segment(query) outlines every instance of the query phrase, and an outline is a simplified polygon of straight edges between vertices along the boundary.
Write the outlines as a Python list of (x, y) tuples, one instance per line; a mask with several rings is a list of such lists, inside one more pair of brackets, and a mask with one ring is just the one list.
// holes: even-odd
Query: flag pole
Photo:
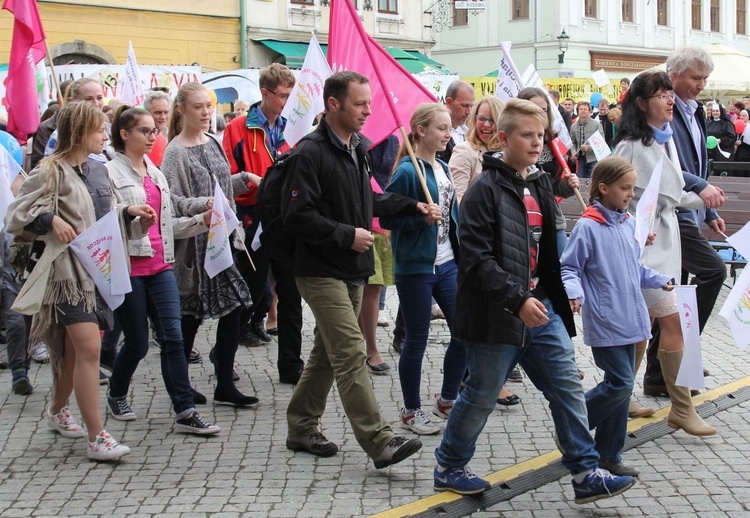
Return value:
[(52, 74), (53, 81), (58, 95), (58, 103), (61, 107), (64, 103), (63, 95), (60, 88), (59, 81), (52, 59), (46, 38), (45, 37), (44, 42), (46, 54)]
[(425, 177), (409, 140), (404, 126), (400, 124), (399, 128), (406, 148), (409, 155), (426, 198), (427, 204), (432, 204), (433, 202), (431, 195), (427, 186)]
[[(559, 149), (554, 141), (549, 146), (558, 163), (563, 169), (563, 176), (567, 178), (572, 174), (566, 161)], [(578, 200), (584, 212), (587, 208), (587, 205), (580, 192), (578, 188), (573, 188), (574, 193)]]

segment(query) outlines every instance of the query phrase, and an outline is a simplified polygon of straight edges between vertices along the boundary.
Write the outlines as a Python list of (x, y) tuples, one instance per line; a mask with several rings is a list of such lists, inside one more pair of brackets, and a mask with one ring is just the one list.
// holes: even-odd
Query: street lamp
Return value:
[(566, 34), (564, 28), (561, 33), (557, 38), (559, 45), (559, 50), (562, 52), (558, 56), (558, 63), (563, 65), (565, 53), (568, 49), (569, 42), (570, 36)]

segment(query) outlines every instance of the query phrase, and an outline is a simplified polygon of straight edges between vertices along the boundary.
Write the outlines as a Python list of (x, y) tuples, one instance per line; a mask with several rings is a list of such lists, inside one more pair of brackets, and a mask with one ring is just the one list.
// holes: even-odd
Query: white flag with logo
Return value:
[(684, 344), (683, 356), (675, 385), (696, 389), (705, 389), (702, 359), (700, 348), (700, 336), (696, 294), (697, 285), (681, 285), (675, 287), (678, 308)]
[(230, 233), (238, 227), (239, 222), (228, 203), (217, 179), (215, 184), (214, 195), (214, 202), (212, 212), (204, 263), (204, 267), (210, 278), (212, 278), (233, 265), (233, 257), (230, 242)]
[(598, 162), (612, 154), (611, 150), (602, 134), (597, 130), (588, 138), (588, 143), (594, 153)]
[(635, 237), (640, 247), (641, 253), (640, 257), (643, 259), (647, 248), (646, 243), (648, 235), (653, 227), (658, 205), (658, 201), (663, 165), (663, 158), (661, 158), (655, 167), (649, 182), (638, 203), (636, 210), (636, 224)]
[(750, 343), (750, 267), (745, 267), (733, 287), (721, 309), (719, 314), (727, 320), (733, 336), (739, 348), (742, 350), (746, 349)]
[(313, 34), (311, 38), (300, 74), (287, 102), (281, 114), (286, 120), (284, 135), (286, 142), (293, 146), (307, 134), (312, 126), (316, 115), (324, 111), (323, 87), (327, 78), (331, 76), (332, 72), (324, 54), (317, 40)]
[(553, 108), (552, 114), (553, 116), (553, 129), (557, 134), (561, 142), (566, 145), (568, 149), (572, 149), (572, 141), (570, 137), (568, 129), (555, 101), (551, 97), (545, 84), (533, 64), (530, 64), (525, 71), (520, 82), (527, 87), (535, 87), (544, 90), (547, 94), (548, 102)]
[(10, 187), (16, 177), (22, 170), (16, 161), (4, 147), (0, 145), (0, 231), (4, 226), (4, 221), (7, 210), (14, 197)]
[(125, 69), (125, 74), (121, 97), (124, 102), (131, 106), (138, 106), (142, 104), (145, 98), (145, 95), (133, 47), (131, 42), (129, 42), (129, 47)]
[(506, 104), (510, 99), (515, 98), (524, 86), (521, 81), (521, 77), (510, 54), (511, 44), (510, 40), (504, 42), (500, 42), (500, 46), (502, 51), (502, 58), (499, 66), (496, 90), (496, 96)]
[(118, 216), (117, 209), (114, 209), (74, 239), (70, 244), (70, 248), (96, 285), (99, 292), (113, 311), (123, 303), (126, 294), (132, 291), (132, 289)]
[(730, 236), (725, 240), (730, 244), (743, 256), (747, 259), (750, 259), (750, 222), (747, 222), (741, 229)]

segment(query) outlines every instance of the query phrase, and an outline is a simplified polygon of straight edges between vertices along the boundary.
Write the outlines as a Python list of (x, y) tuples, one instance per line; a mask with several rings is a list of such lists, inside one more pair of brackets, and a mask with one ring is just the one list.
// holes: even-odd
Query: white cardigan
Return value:
[[(670, 276), (679, 282), (681, 275), (681, 247), (678, 221), (676, 215), (676, 206), (699, 209), (706, 207), (698, 194), (682, 190), (685, 184), (677, 151), (671, 139), (665, 147), (654, 142), (649, 146), (644, 146), (640, 140), (624, 140), (617, 145), (614, 154), (621, 156), (632, 163), (638, 174), (635, 190), (635, 195), (630, 204), (629, 211), (635, 214), (640, 199), (652, 176), (654, 170), (660, 159), (664, 159), (656, 216), (652, 230), (656, 235), (653, 245), (647, 247), (642, 258), (642, 263), (662, 274)], [(653, 306), (666, 297), (669, 293), (659, 289), (644, 289), (643, 294), (649, 308)]]

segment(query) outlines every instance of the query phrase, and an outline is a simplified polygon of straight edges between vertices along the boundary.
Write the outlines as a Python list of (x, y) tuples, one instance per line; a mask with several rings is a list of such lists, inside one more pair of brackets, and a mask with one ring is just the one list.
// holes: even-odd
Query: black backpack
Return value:
[[(294, 254), (294, 237), (284, 230), (281, 209), (281, 193), (283, 186), (288, 159), (296, 152), (298, 148), (292, 148), (279, 155), (275, 161), (267, 170), (258, 187), (255, 206), (256, 214), (262, 225), (263, 231), (260, 237), (261, 244), (267, 247), (273, 257), (279, 259), (292, 259)], [(327, 138), (316, 131), (312, 131), (302, 139), (305, 140), (312, 140), (318, 143), (324, 142)], [(324, 167), (333, 167), (333, 162), (329, 154), (323, 153)]]

